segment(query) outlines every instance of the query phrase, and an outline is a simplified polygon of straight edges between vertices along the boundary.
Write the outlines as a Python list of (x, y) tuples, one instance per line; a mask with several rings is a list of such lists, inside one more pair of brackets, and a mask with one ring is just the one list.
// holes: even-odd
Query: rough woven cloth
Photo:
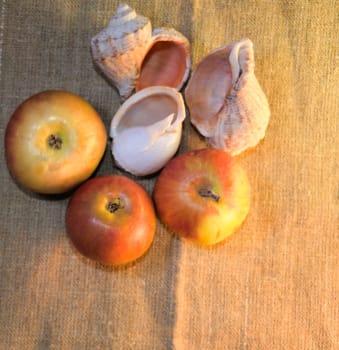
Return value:
[[(0, 192), (0, 349), (86, 349), (149, 350), (173, 349), (184, 350), (265, 349), (328, 350), (338, 347), (338, 196), (339, 192), (338, 161), (338, 79), (338, 2), (334, 0), (293, 1), (135, 0), (128, 4), (152, 20), (153, 27), (166, 26), (173, 27), (188, 37), (191, 43), (193, 66), (211, 50), (244, 37), (253, 40), (255, 51), (256, 75), (269, 99), (272, 115), (265, 139), (255, 149), (237, 157), (248, 173), (252, 189), (251, 210), (243, 226), (226, 242), (212, 249), (203, 249), (177, 239), (158, 221), (155, 241), (147, 255), (136, 263), (124, 268), (107, 268), (81, 257), (71, 245), (66, 235), (64, 217), (69, 197), (48, 198), (28, 193), (19, 188), (9, 174), (2, 147), (1, 152)], [(17, 105), (33, 93), (47, 89), (65, 89), (83, 96), (97, 109), (107, 128), (120, 103), (117, 93), (93, 67), (89, 46), (91, 38), (105, 26), (120, 2), (111, 0), (0, 0), (0, 86), (1, 106), (0, 135), (2, 142), (6, 125)], [(186, 118), (180, 152), (207, 146)], [(112, 164), (108, 143), (106, 154), (97, 174), (121, 173)], [(136, 180), (151, 194), (156, 176)]]

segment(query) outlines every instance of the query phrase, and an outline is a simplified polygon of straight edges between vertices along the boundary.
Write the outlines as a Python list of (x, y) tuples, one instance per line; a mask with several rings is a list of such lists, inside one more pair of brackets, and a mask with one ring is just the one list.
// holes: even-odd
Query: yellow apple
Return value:
[(53, 194), (66, 192), (87, 179), (94, 171), (98, 165), (106, 149), (107, 134), (103, 123), (100, 117), (92, 106), (80, 96), (66, 91), (52, 90), (37, 93), (26, 100), (18, 106), (8, 123), (5, 134), (5, 153), (8, 167), (12, 175), (20, 185), (35, 192)]

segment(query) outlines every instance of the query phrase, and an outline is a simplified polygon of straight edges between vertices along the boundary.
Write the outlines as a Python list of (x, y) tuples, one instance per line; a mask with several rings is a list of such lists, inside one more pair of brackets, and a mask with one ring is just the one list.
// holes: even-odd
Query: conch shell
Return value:
[(254, 64), (253, 43), (248, 39), (243, 39), (237, 42), (218, 48), (201, 60), (192, 74), (185, 91), (185, 98), (190, 114), (190, 118), (192, 123), (202, 135), (206, 137), (211, 146), (236, 155), (249, 148), (255, 146), (264, 138), (270, 115), (269, 105), (267, 99), (254, 74)]
[(156, 86), (145, 88), (133, 95), (122, 104), (114, 116), (111, 123), (110, 134), (112, 138), (112, 153), (117, 166), (136, 176), (142, 176), (154, 173), (162, 168), (174, 155), (178, 149), (181, 140), (182, 130), (182, 124), (185, 118), (185, 108), (182, 95), (175, 89), (168, 87)]
[(116, 13), (112, 16), (107, 27), (91, 39), (91, 49), (94, 62), (106, 77), (118, 90), (120, 95), (125, 98), (132, 94), (135, 84), (135, 80), (138, 75), (139, 68), (142, 62), (146, 51), (146, 47), (151, 39), (152, 35), (152, 30), (151, 23), (148, 18), (136, 14), (136, 12), (127, 5), (121, 4), (117, 9)]
[(110, 83), (116, 87), (123, 101), (127, 99), (136, 90), (140, 90), (146, 87), (159, 85), (172, 87), (180, 90), (188, 77), (191, 65), (189, 40), (183, 35), (172, 28), (160, 28), (152, 30), (151, 22), (148, 18), (139, 15), (126, 4), (121, 4), (110, 20), (108, 26), (91, 39), (91, 49), (94, 62)]

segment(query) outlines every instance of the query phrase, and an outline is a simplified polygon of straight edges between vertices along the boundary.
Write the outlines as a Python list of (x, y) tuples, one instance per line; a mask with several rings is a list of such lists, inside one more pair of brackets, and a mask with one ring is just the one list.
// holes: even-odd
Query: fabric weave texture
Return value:
[[(306, 1), (135, 0), (128, 2), (137, 12), (150, 18), (154, 28), (164, 26), (175, 28), (190, 39), (193, 67), (213, 49), (245, 37), (254, 42), (256, 75), (270, 103), (271, 117), (265, 138), (256, 148), (237, 157), (248, 174), (252, 189), (250, 213), (241, 228), (224, 243), (211, 249), (204, 249), (178, 239), (158, 221), (155, 241), (147, 255), (132, 266), (117, 268), (104, 267), (79, 256), (66, 236), (64, 218), (69, 197), (47, 197), (28, 193), (17, 185), (8, 172), (3, 147), (0, 156), (0, 350), (44, 349), (185, 350), (265, 349), (334, 350), (338, 344), (338, 224), (339, 214), (338, 39), (338, 2), (334, 0)], [(118, 94), (94, 68), (90, 53), (90, 39), (105, 26), (120, 2), (113, 0), (0, 0), (0, 138), (2, 142), (8, 120), (18, 104), (34, 93), (49, 89), (65, 89), (81, 95), (97, 109), (108, 131), (112, 117), (120, 105)], [(206, 147), (206, 143), (192, 126), (187, 115), (179, 152)], [(108, 143), (106, 154), (96, 174), (124, 173), (113, 166)], [(151, 194), (157, 175), (145, 178), (133, 178)]]

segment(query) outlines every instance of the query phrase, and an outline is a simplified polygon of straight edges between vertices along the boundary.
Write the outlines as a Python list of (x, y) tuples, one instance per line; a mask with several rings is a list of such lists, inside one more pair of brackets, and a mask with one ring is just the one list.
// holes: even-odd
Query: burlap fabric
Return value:
[[(135, 0), (128, 4), (151, 19), (154, 27), (167, 26), (176, 28), (191, 39), (193, 66), (212, 49), (243, 37), (251, 38), (255, 46), (256, 74), (269, 100), (272, 114), (265, 140), (253, 151), (237, 157), (248, 173), (252, 189), (252, 206), (245, 225), (225, 243), (213, 249), (202, 249), (176, 239), (159, 221), (153, 246), (145, 258), (126, 268), (106, 268), (82, 258), (72, 247), (65, 233), (64, 218), (68, 198), (47, 198), (23, 192), (10, 178), (1, 148), (0, 198), (0, 350), (40, 349), (83, 349), (146, 350), (150, 349), (207, 350), (239, 349), (330, 350), (338, 346), (338, 117), (338, 1), (289, 1)], [(93, 68), (89, 48), (90, 38), (107, 24), (119, 1), (67, 0), (0, 0), (0, 47), (1, 141), (10, 115), (21, 101), (36, 92), (52, 88), (65, 89), (82, 95), (98, 110), (108, 130), (112, 116), (119, 106), (119, 96)], [(180, 152), (205, 146), (204, 141), (186, 120)], [(120, 173), (112, 165), (108, 143), (105, 158), (97, 174)], [(155, 177), (136, 180), (152, 193)]]

